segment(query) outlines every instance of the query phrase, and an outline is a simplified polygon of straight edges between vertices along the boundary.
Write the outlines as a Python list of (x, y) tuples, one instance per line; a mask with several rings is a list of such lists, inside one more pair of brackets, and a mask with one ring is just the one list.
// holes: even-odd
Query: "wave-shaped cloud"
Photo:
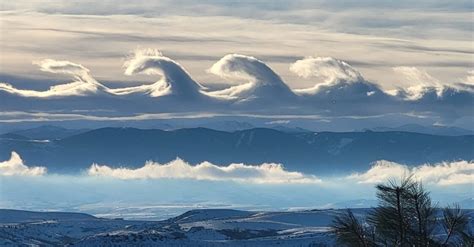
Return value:
[(397, 93), (404, 94), (405, 97), (410, 100), (418, 100), (422, 98), (426, 94), (430, 91), (433, 91), (438, 97), (442, 96), (443, 85), (436, 79), (429, 74), (424, 70), (414, 67), (401, 66), (392, 68), (394, 71), (401, 74), (405, 76), (411, 86), (410, 86), (403, 91)]
[(426, 101), (441, 100), (452, 101), (453, 97), (457, 101), (460, 99), (467, 98), (468, 102), (473, 100), (472, 94), (474, 93), (474, 88), (470, 82), (471, 71), (468, 72), (468, 76), (464, 81), (458, 82), (454, 82), (449, 85), (445, 85), (431, 75), (425, 70), (414, 67), (399, 66), (401, 67), (393, 67), (394, 71), (399, 73), (405, 76), (410, 86), (405, 89), (394, 90), (395, 94), (405, 99), (413, 101)]
[(274, 71), (267, 65), (263, 62), (253, 57), (239, 54), (228, 54), (222, 58), (211, 67), (208, 72), (226, 79), (243, 79), (249, 82), (222, 90), (209, 93), (215, 95), (234, 97), (247, 99), (251, 97), (263, 98), (261, 97), (271, 98), (286, 97), (286, 98), (294, 96), (292, 91)]
[(290, 66), (290, 71), (291, 71), (299, 76), (306, 78), (315, 77), (322, 77), (327, 82), (334, 82), (338, 80), (342, 80), (352, 82), (360, 81), (364, 80), (361, 74), (357, 70), (347, 63), (343, 61), (330, 57), (308, 57), (297, 61)]
[(303, 102), (307, 102), (309, 106), (321, 109), (327, 112), (323, 115), (339, 116), (346, 115), (369, 116), (391, 113), (402, 113), (406, 111), (405, 107), (400, 105), (400, 101), (383, 91), (377, 84), (369, 82), (363, 77), (359, 71), (344, 61), (329, 57), (307, 57), (297, 61), (290, 66), (290, 71), (301, 77), (316, 80), (313, 87), (298, 89), (293, 90)]
[[(125, 74), (130, 75), (142, 73), (161, 77), (156, 83), (136, 86), (111, 89), (97, 82), (84, 66), (67, 61), (45, 60), (38, 63), (43, 71), (68, 74), (74, 76), (75, 82), (53, 86), (48, 91), (39, 91), (18, 89), (9, 84), (0, 83), (0, 94), (2, 94), (2, 111), (31, 111), (60, 110), (64, 112), (73, 109), (96, 109), (97, 105), (118, 113), (166, 113), (187, 111), (200, 112), (221, 112), (229, 107), (242, 113), (259, 113), (263, 111), (268, 114), (298, 114), (303, 115), (314, 114), (330, 116), (356, 115), (363, 116), (387, 114), (428, 113), (434, 117), (452, 121), (459, 118), (473, 115), (470, 105), (474, 102), (474, 87), (469, 82), (469, 77), (465, 81), (447, 86), (442, 84), (422, 70), (411, 67), (398, 67), (394, 70), (405, 75), (415, 86), (393, 91), (384, 91), (378, 84), (367, 81), (355, 68), (343, 61), (328, 57), (308, 57), (297, 61), (290, 66), (290, 70), (299, 76), (319, 80), (313, 87), (293, 90), (267, 65), (262, 61), (250, 56), (229, 53), (213, 65), (208, 71), (222, 78), (233, 80), (248, 80), (245, 83), (218, 90), (207, 89), (193, 79), (179, 63), (165, 56), (157, 50), (150, 49), (137, 51), (125, 62)], [(94, 96), (83, 100), (69, 100), (71, 96)]]
[(70, 83), (56, 85), (51, 87), (45, 91), (41, 91), (18, 89), (7, 83), (0, 83), (0, 91), (5, 91), (12, 94), (27, 97), (48, 98), (74, 96), (82, 96), (90, 94), (96, 94), (102, 91), (107, 91), (106, 87), (96, 81), (90, 74), (89, 69), (79, 64), (73, 63), (69, 61), (48, 59), (46, 59), (39, 62), (33, 63), (39, 66), (41, 71), (52, 73), (73, 75), (74, 81)]
[(313, 175), (306, 175), (299, 172), (294, 172), (286, 171), (281, 164), (267, 163), (256, 166), (241, 164), (231, 164), (227, 166), (218, 166), (208, 162), (201, 163), (194, 166), (180, 159), (177, 159), (166, 164), (161, 164), (154, 162), (147, 162), (143, 167), (135, 169), (123, 168), (114, 168), (104, 165), (93, 164), (88, 170), (88, 174), (92, 176), (97, 176), (110, 177), (122, 179), (146, 179), (169, 178), (194, 179), (201, 180), (211, 180), (247, 182), (262, 184), (268, 183), (272, 184), (287, 183), (319, 183), (322, 181)]
[(20, 156), (16, 152), (12, 152), (11, 154), (11, 158), (10, 159), (6, 161), (0, 162), (0, 176), (39, 176), (44, 175), (47, 173), (47, 169), (44, 167), (30, 167), (26, 166)]
[(419, 166), (410, 169), (408, 166), (388, 161), (382, 160), (374, 163), (374, 165), (367, 171), (363, 173), (355, 173), (347, 177), (355, 180), (359, 183), (379, 183), (391, 178), (400, 178), (400, 177), (412, 175), (416, 178), (426, 183), (430, 183), (444, 186), (449, 185), (472, 184), (474, 180), (474, 162), (469, 161), (444, 162), (431, 165), (427, 164)]
[(132, 75), (141, 73), (151, 75), (158, 75), (162, 77), (159, 81), (151, 85), (143, 85), (135, 87), (117, 89), (111, 91), (117, 94), (145, 93), (151, 96), (156, 97), (167, 95), (177, 95), (190, 97), (198, 95), (205, 88), (191, 78), (191, 77), (181, 65), (169, 58), (164, 56), (160, 51), (153, 49), (142, 49), (140, 50), (136, 50), (132, 56), (125, 62), (124, 67), (126, 68), (125, 73), (127, 75)]

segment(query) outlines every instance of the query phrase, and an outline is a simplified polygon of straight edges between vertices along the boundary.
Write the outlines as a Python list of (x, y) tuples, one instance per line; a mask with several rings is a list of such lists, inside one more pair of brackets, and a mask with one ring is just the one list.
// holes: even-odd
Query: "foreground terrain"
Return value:
[[(2, 209), (0, 213), (0, 245), (5, 246), (30, 245), (66, 245), (71, 244), (75, 246), (129, 246), (133, 245), (148, 246), (291, 246), (335, 246), (336, 242), (329, 227), (335, 214), (341, 210), (316, 210), (285, 212), (258, 212), (218, 209), (191, 210), (179, 216), (162, 221), (137, 221), (118, 219), (109, 219), (99, 218), (86, 214), (78, 213), (34, 212)], [(468, 211), (471, 229), (474, 227), (474, 210)], [(355, 209), (355, 214), (360, 217), (367, 213), (368, 209)]]

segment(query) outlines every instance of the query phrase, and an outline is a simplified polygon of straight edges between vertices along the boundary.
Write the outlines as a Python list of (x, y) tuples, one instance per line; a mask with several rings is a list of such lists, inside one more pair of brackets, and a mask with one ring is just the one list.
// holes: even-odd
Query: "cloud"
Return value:
[(297, 61), (290, 66), (290, 71), (304, 78), (314, 78), (322, 81), (317, 83), (312, 87), (300, 89), (295, 89), (294, 92), (307, 102), (311, 102), (311, 108), (316, 104), (321, 108), (325, 109), (332, 114), (346, 114), (369, 115), (380, 114), (401, 110), (403, 109), (393, 97), (385, 93), (377, 84), (366, 81), (359, 71), (346, 62), (330, 57), (308, 57)]
[(124, 67), (126, 68), (125, 73), (127, 75), (132, 75), (140, 73), (151, 75), (160, 75), (162, 78), (154, 84), (128, 88), (122, 88), (112, 91), (117, 94), (146, 93), (154, 97), (157, 97), (167, 95), (178, 95), (190, 97), (200, 94), (199, 91), (205, 89), (199, 83), (195, 82), (181, 65), (169, 58), (164, 56), (161, 52), (155, 49), (140, 49), (135, 51), (131, 57), (125, 62)]
[(462, 82), (472, 86), (474, 86), (474, 70), (470, 70), (469, 72), (468, 70), (468, 74), (465, 79), (462, 80)]
[(179, 158), (166, 164), (161, 164), (154, 162), (147, 162), (143, 167), (135, 169), (123, 168), (114, 168), (104, 165), (93, 164), (88, 170), (89, 176), (95, 176), (112, 177), (122, 179), (148, 179), (171, 178), (188, 179), (207, 180), (228, 181), (247, 182), (260, 184), (303, 183), (319, 183), (322, 181), (316, 177), (311, 175), (307, 175), (297, 172), (286, 171), (281, 164), (266, 163), (256, 166), (241, 164), (231, 164), (227, 166), (218, 166), (208, 162), (204, 162), (193, 166)]
[(85, 68), (84, 66), (67, 61), (61, 60), (46, 59), (39, 62), (34, 62), (34, 64), (38, 65), (42, 71), (53, 73), (68, 74), (70, 74), (76, 76), (80, 79), (85, 75), (89, 75), (89, 69)]
[(16, 152), (12, 152), (11, 154), (11, 158), (10, 159), (6, 161), (0, 162), (0, 176), (41, 176), (46, 174), (48, 170), (44, 167), (30, 167), (26, 166), (21, 158)]
[(270, 125), (274, 125), (278, 124), (285, 125), (289, 124), (292, 121), (288, 120), (272, 120), (274, 121), (265, 122), (265, 124)]
[(323, 81), (314, 85), (313, 87), (293, 90), (298, 94), (310, 100), (324, 102), (330, 106), (334, 111), (347, 110), (347, 106), (337, 106), (333, 104), (335, 101), (340, 102), (348, 101), (352, 104), (366, 104), (368, 107), (355, 107), (361, 109), (365, 109), (369, 108), (374, 104), (374, 100), (382, 100), (382, 103), (389, 103), (388, 96), (375, 84), (367, 82), (357, 70), (346, 62), (330, 57), (308, 57), (297, 61), (290, 66), (290, 71), (304, 78), (311, 78), (322, 79)]
[(60, 60), (46, 59), (39, 62), (33, 63), (39, 66), (41, 71), (58, 74), (65, 74), (72, 75), (75, 81), (70, 83), (62, 84), (51, 86), (48, 90), (44, 91), (26, 90), (14, 88), (13, 86), (7, 83), (0, 83), (0, 91), (4, 91), (16, 95), (24, 97), (45, 98), (63, 97), (72, 96), (82, 96), (94, 94), (107, 91), (107, 88), (96, 81), (90, 74), (88, 69), (81, 65), (68, 61)]
[(330, 57), (308, 57), (297, 61), (290, 66), (290, 71), (291, 71), (301, 77), (305, 78), (316, 77), (323, 78), (326, 83), (334, 83), (340, 80), (351, 82), (363, 81), (364, 80), (361, 74), (349, 64), (343, 61)]
[[(293, 90), (264, 62), (250, 56), (229, 53), (210, 67), (209, 72), (224, 78), (237, 81), (244, 79), (245, 83), (223, 89), (214, 87), (206, 88), (192, 79), (181, 65), (154, 49), (142, 49), (134, 52), (125, 63), (125, 74), (132, 75), (141, 74), (156, 75), (161, 78), (155, 83), (129, 87), (108, 88), (95, 80), (84, 66), (67, 61), (47, 60), (38, 63), (43, 71), (73, 75), (75, 82), (53, 86), (49, 90), (41, 91), (18, 89), (9, 84), (0, 83), (0, 93), (2, 97), (1, 110), (5, 112), (44, 112), (57, 111), (63, 114), (75, 114), (78, 109), (85, 111), (95, 110), (99, 104), (107, 113), (97, 113), (87, 118), (96, 119), (112, 116), (161, 114), (188, 113), (228, 114), (229, 108), (241, 115), (261, 114), (278, 116), (287, 115), (318, 115), (324, 117), (358, 116), (363, 117), (396, 114), (428, 114), (448, 122), (473, 114), (470, 105), (474, 100), (474, 88), (471, 84), (455, 83), (449, 86), (425, 86), (429, 83), (436, 85), (436, 80), (421, 70), (410, 67), (398, 67), (396, 70), (408, 75), (413, 80), (417, 80), (416, 86), (391, 92), (385, 91), (377, 84), (367, 81), (354, 67), (343, 61), (329, 57), (310, 57), (297, 61), (289, 68), (301, 77), (324, 78), (321, 83), (316, 83), (313, 87)], [(87, 98), (77, 99), (78, 96)]]
[(410, 168), (408, 166), (388, 161), (382, 160), (374, 163), (374, 165), (367, 171), (363, 173), (354, 173), (346, 178), (355, 180), (359, 183), (380, 183), (392, 178), (398, 179), (400, 177), (412, 175), (417, 179), (419, 179), (423, 182), (442, 186), (466, 184), (472, 184), (474, 180), (474, 162), (470, 161), (443, 162), (432, 165), (428, 164)]
[(411, 100), (418, 100), (422, 98), (426, 94), (430, 92), (430, 91), (435, 92), (438, 97), (441, 97), (443, 86), (437, 79), (433, 77), (424, 70), (414, 67), (401, 66), (392, 68), (394, 71), (403, 75), (406, 79), (409, 86), (403, 91), (397, 91), (395, 92), (401, 94)]
[(268, 99), (272, 97), (282, 97), (286, 98), (294, 96), (293, 92), (271, 68), (263, 62), (251, 56), (236, 54), (228, 54), (222, 58), (208, 69), (208, 72), (223, 78), (228, 79), (247, 80), (248, 82), (242, 85), (232, 86), (232, 87), (214, 92), (209, 92), (213, 95), (217, 95), (241, 98), (247, 99), (252, 97), (259, 98), (265, 97)]
[(474, 87), (470, 81), (472, 73), (470, 70), (468, 73), (468, 77), (460, 82), (453, 82), (448, 85), (442, 83), (437, 79), (431, 76), (427, 71), (414, 67), (402, 67), (394, 67), (393, 70), (405, 76), (409, 85), (406, 89), (400, 89), (392, 91), (392, 94), (408, 100), (424, 102), (425, 101), (444, 100), (451, 103), (462, 100), (461, 102), (467, 99), (467, 103), (472, 103), (474, 90)]
[(208, 71), (213, 74), (217, 75), (224, 78), (233, 79), (243, 79), (262, 84), (273, 85), (277, 85), (283, 83), (280, 77), (263, 62), (255, 58), (255, 57), (238, 54), (228, 54), (222, 58), (211, 67)]
[(407, 79), (410, 84), (415, 85), (434, 86), (438, 86), (440, 85), (439, 81), (435, 78), (433, 77), (424, 70), (415, 67), (399, 66), (400, 67), (395, 67), (392, 69), (396, 72), (403, 74)]

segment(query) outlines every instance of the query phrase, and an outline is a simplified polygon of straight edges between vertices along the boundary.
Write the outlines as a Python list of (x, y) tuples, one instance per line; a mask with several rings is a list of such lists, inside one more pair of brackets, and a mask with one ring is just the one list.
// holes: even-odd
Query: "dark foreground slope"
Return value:
[(259, 164), (265, 162), (283, 163), (287, 169), (300, 171), (321, 173), (341, 171), (354, 171), (367, 169), (371, 162), (383, 159), (410, 165), (458, 160), (474, 160), (474, 136), (445, 136), (393, 131), (394, 132), (348, 132), (344, 133), (328, 132), (313, 132), (291, 133), (261, 128), (231, 132), (225, 132), (202, 128), (184, 129), (170, 131), (127, 128), (103, 128), (71, 136), (60, 140), (40, 141), (8, 135), (0, 139), (0, 160), (8, 159), (11, 151), (17, 151), (28, 164), (47, 166), (50, 171), (75, 172), (88, 167), (93, 163), (106, 164), (112, 166), (140, 167), (148, 160), (167, 162), (179, 157), (191, 163), (208, 161), (221, 165), (241, 162), (251, 164)]

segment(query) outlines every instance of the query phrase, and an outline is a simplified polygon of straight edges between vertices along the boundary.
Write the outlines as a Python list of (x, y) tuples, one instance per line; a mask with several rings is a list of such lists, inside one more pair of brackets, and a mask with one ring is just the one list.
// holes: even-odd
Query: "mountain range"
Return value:
[(141, 167), (148, 160), (164, 163), (179, 158), (194, 164), (206, 161), (221, 165), (233, 163), (258, 164), (271, 162), (283, 164), (287, 169), (318, 174), (365, 170), (370, 167), (371, 163), (378, 160), (387, 160), (410, 165), (448, 161), (474, 159), (474, 135), (452, 136), (434, 135), (399, 131), (377, 132), (373, 131), (355, 132), (338, 132), (282, 131), (265, 128), (255, 128), (230, 132), (201, 128), (194, 128), (170, 130), (125, 128), (102, 128), (88, 131), (81, 130), (74, 134), (60, 139), (43, 140), (22, 136), (21, 132), (9, 133), (0, 136), (0, 160), (8, 160), (12, 151), (18, 152), (27, 164), (46, 166), (51, 172), (76, 172), (88, 168), (92, 163), (105, 164), (114, 167)]

